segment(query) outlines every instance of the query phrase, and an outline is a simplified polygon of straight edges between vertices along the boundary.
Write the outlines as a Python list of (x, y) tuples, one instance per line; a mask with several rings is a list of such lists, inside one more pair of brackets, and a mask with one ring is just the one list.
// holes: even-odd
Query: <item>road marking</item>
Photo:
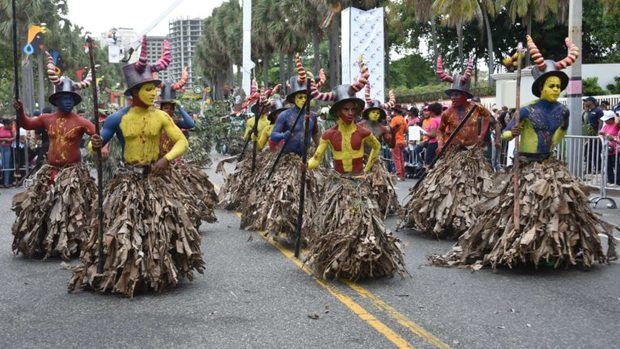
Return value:
[(361, 296), (368, 299), (376, 306), (387, 313), (400, 324), (422, 339), (426, 342), (438, 348), (445, 349), (451, 348), (450, 346), (442, 341), (402, 314), (369, 291), (355, 283), (347, 280), (339, 280), (358, 293)]
[[(259, 232), (259, 236), (276, 248), (303, 271), (312, 277), (318, 283), (348, 308), (396, 345), (399, 346), (395, 340), (401, 339), (406, 346), (411, 347), (411, 345), (384, 324), (377, 319), (349, 297), (341, 293), (324, 280), (316, 277), (309, 268), (299, 260), (294, 257), (293, 252), (283, 246), (277, 242), (265, 236), (263, 232)], [(359, 294), (361, 296), (368, 299), (377, 307), (388, 314), (392, 318), (415, 335), (421, 338), (427, 343), (441, 349), (449, 349), (450, 346), (402, 314), (368, 290), (353, 282), (345, 280), (339, 280)], [(236, 217), (241, 218), (241, 212), (235, 212)], [(395, 334), (393, 340), (387, 336), (391, 333)], [(215, 185), (214, 186), (219, 192), (219, 186)], [(302, 253), (306, 251), (302, 249)]]
[[(294, 256), (293, 252), (259, 232), (258, 235), (281, 252), (286, 257), (307, 274), (313, 278), (318, 284), (324, 288), (339, 301), (352, 311), (352, 312), (391, 342), (398, 348), (414, 348), (411, 344), (366, 310), (351, 298), (341, 292), (324, 280), (317, 278), (308, 267)], [(235, 216), (241, 217), (241, 213), (235, 212)]]

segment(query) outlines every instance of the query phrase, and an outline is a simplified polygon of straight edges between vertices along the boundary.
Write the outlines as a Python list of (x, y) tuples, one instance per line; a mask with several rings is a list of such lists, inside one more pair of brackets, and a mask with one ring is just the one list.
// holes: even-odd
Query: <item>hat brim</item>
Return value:
[(336, 112), (345, 104), (351, 102), (355, 103), (360, 112), (362, 111), (365, 105), (365, 101), (361, 99), (356, 97), (351, 97), (353, 98), (349, 98), (343, 99), (333, 104), (331, 108), (330, 107), (329, 115), (334, 118), (337, 118)]
[(307, 94), (307, 89), (303, 89), (291, 93), (286, 96), (286, 101), (290, 103), (294, 103), (294, 99), (295, 95), (299, 94), (300, 93)]
[(180, 103), (176, 100), (172, 99), (170, 100), (160, 100), (159, 103), (160, 105), (165, 104), (172, 104), (177, 105)]
[(362, 116), (364, 119), (368, 119), (369, 117), (369, 113), (374, 110), (378, 110), (380, 113), (380, 120), (386, 119), (387, 115), (386, 111), (384, 109), (376, 107), (371, 107), (366, 109), (362, 112)]
[(48, 100), (52, 105), (57, 106), (56, 102), (60, 97), (64, 95), (68, 95), (72, 97), (75, 105), (81, 103), (82, 99), (80, 95), (74, 92), (64, 91), (59, 91), (49, 96)]
[(283, 107), (270, 112), (268, 115), (268, 119), (271, 121), (275, 121), (274, 117), (276, 117), (280, 113), (288, 109)]
[(162, 81), (158, 79), (155, 79), (151, 80), (143, 81), (132, 86), (128, 88), (124, 91), (124, 95), (127, 96), (131, 96), (133, 91), (148, 83), (153, 83), (157, 86), (159, 86), (162, 82)]
[(449, 89), (445, 90), (446, 95), (451, 96), (449, 95), (453, 92), (459, 92), (465, 94), (468, 98), (472, 98), (474, 97), (472, 93), (468, 91), (460, 89)]
[(551, 71), (544, 73), (535, 80), (532, 85), (531, 90), (535, 97), (540, 97), (541, 95), (542, 88), (546, 79), (551, 76), (555, 76), (560, 78), (561, 84), (561, 91), (565, 90), (568, 84), (569, 79), (566, 73), (559, 71)]

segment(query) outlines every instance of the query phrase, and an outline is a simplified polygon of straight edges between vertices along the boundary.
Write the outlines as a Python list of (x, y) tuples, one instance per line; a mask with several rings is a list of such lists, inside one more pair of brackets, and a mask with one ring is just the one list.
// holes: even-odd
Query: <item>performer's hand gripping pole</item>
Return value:
[[(102, 171), (101, 150), (99, 147), (96, 151), (96, 164), (97, 176), (98, 198), (97, 215), (98, 213), (98, 258), (97, 273), (101, 274), (104, 270), (104, 262), (105, 264), (103, 241), (103, 184), (102, 179), (103, 175)], [(87, 37), (87, 43), (92, 79), (95, 82), (92, 84), (93, 100), (93, 115), (96, 134), (100, 133), (99, 123), (98, 98), (97, 86), (96, 67), (94, 61), (94, 46), (92, 38), (89, 34)]]

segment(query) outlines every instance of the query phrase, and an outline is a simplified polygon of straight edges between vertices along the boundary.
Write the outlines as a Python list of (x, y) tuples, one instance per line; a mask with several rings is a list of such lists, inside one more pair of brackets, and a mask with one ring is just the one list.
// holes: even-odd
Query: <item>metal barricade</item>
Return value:
[[(589, 201), (596, 207), (600, 201), (608, 201), (607, 207), (614, 209), (617, 207), (615, 200), (607, 195), (608, 186), (608, 152), (609, 142), (606, 138), (598, 136), (581, 136), (569, 135), (564, 138), (562, 142), (558, 145), (556, 156), (559, 160), (565, 162), (570, 173), (582, 180), (587, 185), (598, 189), (600, 193)], [(617, 155), (615, 155), (613, 161), (616, 166), (618, 162)], [(614, 176), (619, 176), (616, 172)]]

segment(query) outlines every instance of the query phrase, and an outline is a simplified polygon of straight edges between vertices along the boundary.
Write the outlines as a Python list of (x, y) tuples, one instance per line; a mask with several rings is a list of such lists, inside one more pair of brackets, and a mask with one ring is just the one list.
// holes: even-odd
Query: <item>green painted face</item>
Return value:
[(550, 76), (552, 77), (547, 78), (544, 83), (541, 92), (541, 99), (546, 100), (552, 102), (556, 102), (558, 99), (561, 92), (561, 81), (559, 77), (555, 76)]
[(294, 97), (294, 103), (297, 107), (301, 109), (305, 103), (307, 99), (307, 97), (306, 93), (296, 93)]
[(152, 106), (157, 96), (157, 93), (156, 88), (154, 83), (147, 83), (143, 85), (142, 85), (139, 90), (138, 92), (138, 96), (141, 101), (148, 106)]
[(372, 110), (368, 113), (368, 117), (371, 121), (375, 122), (379, 121), (379, 120), (381, 116), (380, 111), (375, 109), (376, 110)]

